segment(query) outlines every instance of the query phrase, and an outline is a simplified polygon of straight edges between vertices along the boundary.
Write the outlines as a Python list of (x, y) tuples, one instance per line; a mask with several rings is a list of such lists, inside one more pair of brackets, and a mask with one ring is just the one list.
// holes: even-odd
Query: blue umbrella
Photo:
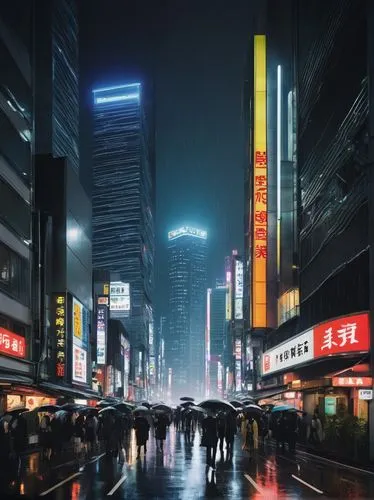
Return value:
[(288, 405), (280, 405), (282, 406), (277, 406), (273, 407), (272, 412), (273, 413), (285, 411), (292, 409), (294, 407), (292, 407)]

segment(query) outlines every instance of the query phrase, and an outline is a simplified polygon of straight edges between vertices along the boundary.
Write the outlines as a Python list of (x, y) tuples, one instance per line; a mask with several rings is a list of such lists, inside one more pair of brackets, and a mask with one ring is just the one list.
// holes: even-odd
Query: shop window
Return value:
[(299, 288), (295, 288), (289, 290), (282, 295), (278, 300), (278, 327), (285, 322), (298, 315), (299, 315)]
[(0, 249), (0, 280), (1, 284), (7, 286), (9, 285), (10, 277), (10, 252), (8, 248), (1, 244)]

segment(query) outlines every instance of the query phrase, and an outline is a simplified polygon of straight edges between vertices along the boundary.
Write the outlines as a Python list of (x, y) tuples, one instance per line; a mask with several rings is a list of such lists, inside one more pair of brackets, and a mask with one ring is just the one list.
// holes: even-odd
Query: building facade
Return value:
[(169, 312), (168, 313), (169, 329), (166, 347), (168, 374), (171, 374), (171, 396), (185, 395), (186, 391), (198, 397), (203, 395), (204, 377), (205, 313), (207, 273), (207, 232), (190, 227), (184, 226), (168, 233)]
[[(33, 382), (34, 371), (32, 362), (37, 354), (34, 350), (34, 334), (32, 320), (33, 311), (31, 290), (32, 252), (32, 239), (31, 226), (33, 174), (32, 163), (33, 107), (32, 86), (31, 5), (25, 5), (22, 1), (2, 6), (0, 17), (0, 81), (0, 256), (0, 378), (4, 383), (8, 379), (23, 379), (29, 383)], [(8, 404), (2, 390), (0, 396), (0, 412)]]
[(208, 314), (206, 327), (207, 329), (207, 337), (209, 344), (206, 348), (206, 362), (208, 362), (208, 368), (207, 373), (209, 378), (206, 382), (206, 395), (213, 397), (223, 397), (224, 381), (224, 358), (227, 329), (226, 313), (227, 291), (226, 284), (221, 284), (212, 289), (208, 289), (207, 300), (207, 314)]
[(154, 282), (154, 263), (153, 178), (152, 133), (147, 120), (146, 96), (142, 85), (135, 83), (93, 90), (94, 127), (93, 166), (93, 260), (95, 268), (108, 270), (116, 274), (119, 282), (128, 284), (130, 303), (126, 313), (120, 315), (126, 329), (129, 333), (132, 345), (139, 353), (134, 360), (139, 389), (145, 391), (148, 383), (149, 354), (148, 350), (149, 336), (153, 334), (153, 319), (152, 298)]

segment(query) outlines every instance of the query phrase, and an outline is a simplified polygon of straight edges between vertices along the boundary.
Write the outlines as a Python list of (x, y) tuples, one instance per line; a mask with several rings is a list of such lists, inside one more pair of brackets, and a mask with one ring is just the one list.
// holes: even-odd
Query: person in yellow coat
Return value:
[(243, 439), (242, 449), (249, 451), (253, 448), (254, 450), (258, 450), (258, 425), (256, 420), (252, 417), (248, 417), (247, 419), (243, 419), (241, 427), (241, 431)]

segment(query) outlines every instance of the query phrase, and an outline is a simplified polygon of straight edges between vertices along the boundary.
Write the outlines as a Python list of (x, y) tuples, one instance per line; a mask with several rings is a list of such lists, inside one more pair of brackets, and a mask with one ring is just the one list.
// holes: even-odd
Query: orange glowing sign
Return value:
[(267, 238), (268, 234), (267, 201), (268, 180), (267, 175), (267, 140), (266, 99), (267, 95), (266, 82), (266, 35), (255, 35), (254, 40), (254, 147), (253, 170), (253, 221), (252, 244), (252, 327), (267, 327), (267, 317), (266, 310), (267, 306), (266, 291), (267, 269)]

